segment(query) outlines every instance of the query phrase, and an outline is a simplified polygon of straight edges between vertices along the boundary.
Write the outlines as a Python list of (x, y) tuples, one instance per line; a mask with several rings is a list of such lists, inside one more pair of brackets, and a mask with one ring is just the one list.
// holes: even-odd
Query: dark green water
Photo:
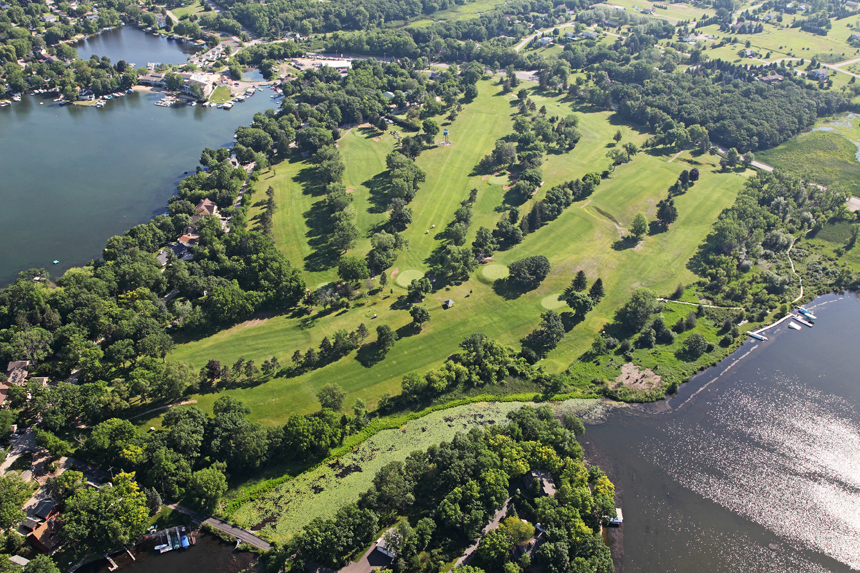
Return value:
[[(109, 102), (104, 108), (60, 107), (49, 98), (29, 97), (0, 110), (0, 201), (0, 285), (10, 282), (20, 271), (35, 267), (46, 267), (54, 277), (99, 255), (107, 239), (162, 212), (185, 171), (194, 172), (202, 149), (232, 144), (234, 128), (250, 122), (254, 113), (275, 107), (267, 89), (228, 111), (197, 107), (162, 108), (154, 105), (161, 94), (137, 93)], [(178, 43), (148, 36), (135, 29), (124, 28), (99, 41), (112, 62), (121, 58), (136, 61), (179, 53)], [(155, 45), (144, 59), (125, 52), (128, 37)]]
[(860, 334), (860, 303), (855, 296), (829, 295), (808, 306), (818, 318), (813, 329), (790, 330), (785, 323), (769, 334), (767, 343), (746, 343), (736, 354), (684, 385), (678, 396), (664, 403), (615, 409), (603, 422), (589, 426), (583, 440), (587, 458), (599, 463), (617, 485), (625, 524), (611, 534), (623, 546), (622, 570), (627, 573), (652, 572), (844, 572), (860, 569), (860, 381), (857, 339)]
[[(184, 551), (173, 551), (163, 554), (156, 553), (151, 549), (152, 543), (142, 545), (135, 548), (135, 562), (124, 553), (119, 553), (111, 557), (124, 573), (192, 573), (196, 572), (207, 573), (260, 573), (263, 569), (256, 555), (245, 551), (238, 552), (233, 550), (233, 545), (219, 540), (207, 534), (198, 534), (197, 544)], [(80, 573), (106, 573), (110, 570), (105, 560), (101, 560), (80, 569)]]

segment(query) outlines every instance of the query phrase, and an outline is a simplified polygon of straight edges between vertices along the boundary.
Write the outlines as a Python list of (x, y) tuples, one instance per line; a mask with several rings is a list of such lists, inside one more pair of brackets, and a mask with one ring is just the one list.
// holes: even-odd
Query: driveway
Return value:
[[(39, 448), (36, 444), (35, 435), (32, 430), (28, 430), (12, 442), (13, 446), (6, 458), (0, 465), (0, 474), (4, 474), (19, 457), (29, 452), (34, 452)], [(30, 470), (23, 472), (22, 476), (25, 480), (31, 477)]]
[(380, 568), (386, 568), (391, 564), (392, 559), (380, 552), (376, 550), (376, 542), (371, 547), (362, 557), (359, 561), (350, 564), (340, 570), (340, 573), (370, 573)]

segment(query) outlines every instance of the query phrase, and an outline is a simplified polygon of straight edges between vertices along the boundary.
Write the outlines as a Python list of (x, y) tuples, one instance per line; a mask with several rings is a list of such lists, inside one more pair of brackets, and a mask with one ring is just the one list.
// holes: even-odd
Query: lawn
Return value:
[(210, 96), (209, 101), (212, 103), (220, 104), (225, 102), (231, 99), (232, 95), (230, 88), (225, 86), (217, 86), (213, 92)]
[(174, 8), (170, 10), (178, 19), (185, 15), (190, 15), (197, 14), (203, 11), (203, 6), (201, 5), (204, 0), (197, 1), (195, 0), (194, 1), (188, 0), (185, 6)]
[[(827, 187), (836, 186), (844, 191), (860, 197), (860, 162), (857, 158), (858, 146), (842, 134), (835, 131), (813, 131), (798, 135), (775, 148), (758, 153), (755, 158), (782, 171), (796, 175)], [(829, 130), (836, 129), (830, 126), (823, 128)]]
[[(731, 204), (744, 179), (741, 175), (721, 172), (711, 156), (692, 157), (686, 152), (670, 164), (674, 149), (638, 154), (631, 163), (619, 167), (588, 200), (573, 204), (563, 214), (509, 251), (496, 253), (494, 264), (505, 265), (529, 255), (542, 254), (550, 259), (553, 271), (539, 288), (512, 299), (497, 295), (489, 278), (504, 272), (499, 267), (477, 279), (431, 293), (425, 301), (432, 318), (419, 335), (404, 328), (412, 319), (397, 299), (406, 292), (391, 281), (394, 294), (382, 293), (354, 303), (347, 311), (298, 317), (277, 316), (244, 323), (201, 340), (179, 345), (169, 359), (186, 361), (198, 368), (211, 358), (230, 364), (241, 356), (260, 362), (273, 354), (285, 365), (296, 349), (306, 350), (339, 329), (353, 330), (363, 321), (372, 332), (381, 323), (401, 330), (401, 339), (382, 361), (365, 367), (351, 356), (296, 378), (279, 378), (253, 388), (228, 391), (251, 407), (253, 418), (267, 425), (283, 423), (290, 414), (317, 410), (316, 391), (326, 383), (339, 383), (347, 392), (346, 404), (360, 397), (373, 406), (383, 393), (398, 394), (403, 373), (439, 366), (466, 336), (479, 332), (512, 346), (536, 326), (548, 300), (551, 307), (581, 267), (592, 281), (600, 275), (606, 287), (606, 297), (582, 324), (575, 327), (541, 365), (556, 373), (574, 363), (634, 288), (646, 286), (668, 295), (680, 280), (688, 284), (695, 278), (685, 266), (721, 210)], [(504, 178), (470, 175), (474, 166), (493, 146), (495, 140), (511, 131), (511, 98), (483, 81), (477, 101), (468, 105), (449, 127), (453, 145), (426, 150), (417, 161), (428, 176), (411, 205), (415, 218), (404, 235), (410, 244), (388, 272), (427, 271), (427, 258), (442, 242), (441, 232), (471, 188), (479, 189), (468, 242), (480, 226), (494, 227), (505, 199)], [(282, 250), (302, 269), (313, 250), (308, 242), (309, 227), (305, 215), (319, 198), (304, 193), (307, 165), (298, 159), (276, 165), (258, 187), (274, 186), (276, 190), (275, 238)], [(580, 108), (582, 140), (572, 152), (549, 156), (544, 166), (545, 182), (536, 200), (551, 186), (607, 167), (606, 152), (616, 130), (621, 129), (624, 140), (640, 142), (647, 136), (615, 122), (612, 114)], [(368, 232), (381, 215), (366, 212), (371, 200), (362, 184), (384, 169), (384, 156), (393, 146), (389, 135), (377, 142), (355, 129), (339, 142), (347, 164), (347, 186), (355, 189), (359, 226)], [(656, 205), (684, 168), (699, 167), (702, 179), (689, 191), (676, 199), (680, 219), (668, 231), (647, 238), (633, 250), (615, 245), (638, 211), (653, 219)], [(312, 288), (335, 277), (333, 269), (305, 270), (306, 283)], [(570, 104), (535, 96), (539, 106), (546, 105), (550, 114), (572, 114)], [(217, 395), (197, 396), (201, 408), (209, 410)], [(457, 303), (453, 309), (443, 310), (442, 301), (451, 298)], [(360, 256), (368, 249), (366, 241), (353, 251)]]

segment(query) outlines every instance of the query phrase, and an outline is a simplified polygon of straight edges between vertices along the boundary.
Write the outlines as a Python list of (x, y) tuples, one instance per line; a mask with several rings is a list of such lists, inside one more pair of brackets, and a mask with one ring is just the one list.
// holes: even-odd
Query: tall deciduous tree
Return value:
[(322, 408), (326, 408), (337, 411), (341, 409), (343, 401), (346, 396), (346, 392), (338, 385), (333, 383), (325, 385), (317, 394), (317, 396)]

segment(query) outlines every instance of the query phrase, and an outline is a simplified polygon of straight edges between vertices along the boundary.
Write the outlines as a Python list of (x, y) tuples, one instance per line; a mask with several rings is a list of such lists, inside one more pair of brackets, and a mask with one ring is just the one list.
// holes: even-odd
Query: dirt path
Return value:
[[(681, 301), (677, 301), (658, 297), (657, 299), (659, 302), (680, 304), (694, 306), (698, 307), (700, 303), (693, 303)], [(717, 308), (737, 310), (746, 310), (742, 307), (723, 307), (714, 305), (702, 304), (700, 305), (706, 308)]]
[(167, 507), (189, 516), (196, 521), (203, 523), (230, 535), (248, 544), (263, 550), (267, 551), (271, 548), (271, 544), (244, 529), (239, 528), (212, 516), (207, 516), (181, 506), (177, 504), (167, 504)]

